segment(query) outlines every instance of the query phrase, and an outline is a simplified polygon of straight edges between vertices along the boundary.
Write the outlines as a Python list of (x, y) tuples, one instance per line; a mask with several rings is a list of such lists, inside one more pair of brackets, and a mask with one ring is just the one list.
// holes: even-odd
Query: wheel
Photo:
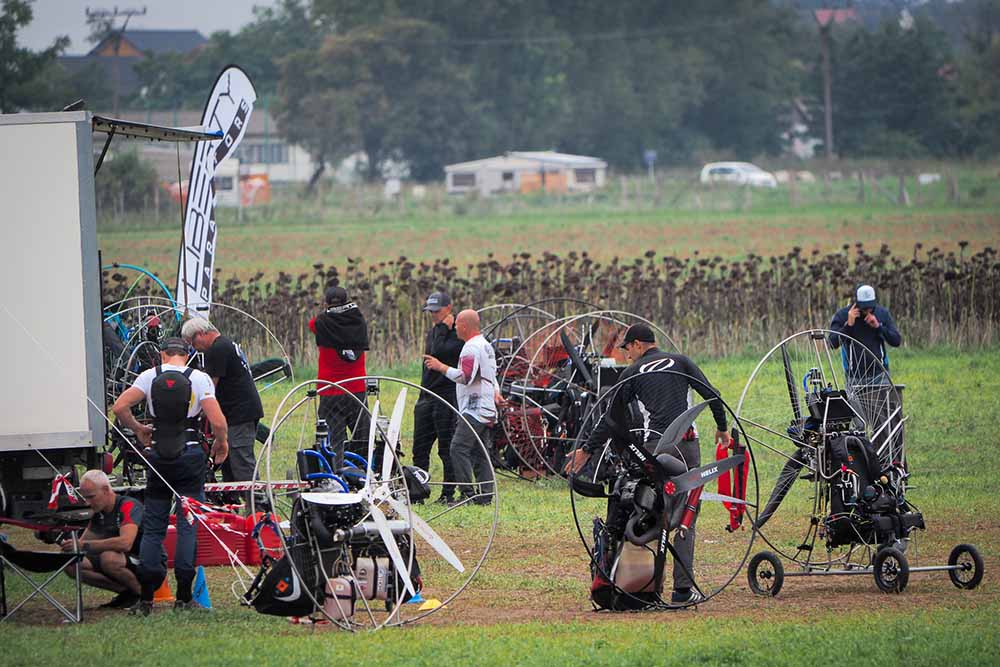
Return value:
[(960, 565), (961, 569), (947, 571), (953, 584), (960, 589), (974, 589), (981, 583), (984, 572), (984, 564), (981, 556), (976, 548), (969, 544), (959, 544), (953, 548), (948, 559), (948, 566)]
[(767, 597), (776, 597), (782, 588), (784, 575), (783, 566), (777, 555), (770, 551), (763, 551), (753, 556), (748, 567), (748, 582), (751, 589), (756, 595)]
[(876, 554), (873, 560), (873, 572), (876, 585), (882, 592), (891, 593), (901, 593), (908, 583), (909, 569), (908, 561), (903, 553), (894, 547), (883, 547)]

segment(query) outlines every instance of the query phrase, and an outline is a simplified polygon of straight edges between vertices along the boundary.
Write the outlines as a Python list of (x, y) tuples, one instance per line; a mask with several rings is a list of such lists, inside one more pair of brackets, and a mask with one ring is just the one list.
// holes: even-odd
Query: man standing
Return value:
[[(711, 401), (709, 405), (716, 422), (716, 442), (728, 446), (730, 439), (725, 411), (716, 391), (696, 364), (684, 355), (666, 353), (657, 349), (653, 330), (645, 324), (634, 324), (627, 330), (621, 346), (631, 364), (621, 375), (621, 389), (613, 399), (618, 406), (635, 405), (643, 423), (630, 424), (630, 428), (642, 429), (645, 433), (646, 449), (654, 451), (661, 435), (674, 420), (690, 407), (690, 389), (694, 390), (705, 399)], [(697, 603), (702, 597), (693, 586), (692, 573), (695, 543), (695, 520), (686, 532), (677, 531), (673, 544), (678, 557), (673, 566), (673, 604)], [(566, 466), (569, 473), (578, 473), (595, 453), (599, 453), (613, 434), (607, 417), (610, 407), (590, 435), (586, 444), (577, 450)], [(700, 448), (697, 431), (692, 427), (677, 446), (665, 452), (679, 460), (687, 470), (700, 466)], [(627, 410), (615, 411), (625, 414)]]
[[(413, 464), (429, 472), (431, 449), (436, 439), (438, 443), (438, 454), (443, 464), (443, 482), (441, 495), (436, 501), (447, 505), (453, 500), (454, 488), (454, 477), (450, 449), (455, 427), (455, 413), (449, 406), (457, 409), (456, 384), (443, 375), (425, 366), (422, 374), (421, 385), (427, 392), (421, 392), (414, 408)], [(434, 292), (427, 299), (424, 311), (430, 314), (432, 325), (426, 336), (424, 354), (440, 360), (446, 367), (458, 367), (463, 344), (456, 333), (456, 319), (452, 313), (453, 308), (450, 296), (443, 292)], [(443, 400), (435, 400), (428, 392), (432, 392)]]
[[(844, 343), (842, 351), (845, 368), (850, 378), (873, 384), (889, 384), (889, 378), (872, 377), (873, 369), (864, 361), (865, 356), (861, 346), (868, 349), (882, 364), (886, 371), (890, 370), (886, 344), (897, 348), (901, 343), (901, 336), (888, 310), (877, 303), (875, 291), (871, 285), (861, 285), (856, 290), (854, 302), (838, 310), (833, 318), (829, 329), (834, 333), (829, 336), (831, 346), (836, 349)], [(839, 334), (849, 336), (852, 340), (843, 339)]]
[(252, 481), (256, 463), (254, 449), (258, 421), (263, 417), (262, 404), (247, 360), (239, 346), (232, 339), (221, 335), (217, 328), (206, 319), (194, 316), (183, 324), (182, 337), (186, 342), (204, 355), (204, 371), (210, 376), (215, 387), (215, 394), (228, 426), (229, 455), (222, 467), (224, 481)]
[[(84, 583), (99, 588), (116, 592), (115, 596), (101, 608), (119, 609), (133, 606), (140, 598), (140, 586), (136, 574), (139, 562), (140, 528), (142, 520), (143, 505), (133, 498), (117, 495), (112, 489), (107, 475), (99, 470), (88, 470), (81, 478), (79, 493), (93, 512), (92, 518), (78, 542), (79, 548), (87, 554), (80, 563), (81, 577)], [(65, 540), (60, 544), (63, 551), (74, 551), (73, 540)], [(74, 576), (73, 572), (67, 570), (67, 575)]]
[(497, 416), (496, 360), (493, 348), (481, 333), (479, 314), (473, 310), (463, 310), (457, 316), (455, 326), (458, 337), (464, 341), (457, 367), (451, 367), (431, 355), (424, 355), (424, 364), (430, 370), (443, 374), (456, 385), (456, 396), (459, 413), (466, 418), (458, 421), (450, 447), (455, 483), (460, 489), (463, 502), (470, 500), (476, 504), (491, 504), (493, 489), (493, 470), (486, 451), (479, 445), (476, 435), (486, 448), (492, 447), (492, 428)]
[[(160, 343), (161, 364), (140, 374), (133, 385), (120, 395), (112, 408), (119, 423), (132, 430), (145, 449), (142, 453), (150, 467), (147, 482), (139, 567), (140, 599), (135, 612), (147, 616), (152, 610), (153, 597), (166, 575), (162, 552), (171, 505), (176, 515), (177, 539), (175, 551), (176, 599), (175, 609), (184, 609), (198, 606), (192, 599), (192, 586), (195, 575), (196, 527), (184, 507), (185, 497), (203, 501), (206, 470), (206, 457), (199, 438), (199, 416), (204, 412), (212, 429), (214, 440), (210, 455), (218, 466), (228, 455), (227, 424), (215, 395), (215, 388), (210, 377), (203, 372), (187, 367), (188, 347), (183, 339), (170, 337)], [(130, 409), (142, 400), (146, 400), (148, 413), (152, 416), (152, 426), (138, 423)]]
[(319, 388), (318, 418), (326, 422), (332, 445), (339, 450), (348, 435), (348, 429), (353, 440), (367, 440), (369, 418), (366, 408), (366, 388), (364, 379), (341, 382), (366, 375), (366, 352), (369, 348), (368, 330), (366, 321), (356, 302), (350, 301), (346, 289), (338, 285), (326, 288), (324, 296), (326, 310), (309, 320), (309, 328), (314, 333), (319, 355), (317, 376), (319, 380), (343, 383), (337, 386)]

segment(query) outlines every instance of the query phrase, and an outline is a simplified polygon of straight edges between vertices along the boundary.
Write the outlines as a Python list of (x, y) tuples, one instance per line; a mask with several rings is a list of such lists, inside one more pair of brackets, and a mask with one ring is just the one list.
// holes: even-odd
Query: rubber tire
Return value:
[[(909, 571), (908, 561), (903, 553), (894, 547), (884, 547), (875, 554), (872, 564), (875, 582), (880, 591), (887, 593), (902, 593), (908, 583)], [(894, 558), (900, 567), (894, 583), (883, 579), (881, 570), (884, 563), (888, 558)]]
[(958, 579), (955, 570), (949, 570), (948, 573), (952, 582), (957, 588), (969, 590), (976, 588), (981, 582), (984, 574), (984, 564), (982, 558), (977, 549), (973, 545), (967, 544), (959, 544), (952, 549), (948, 559), (948, 565), (952, 566), (956, 565), (960, 556), (964, 553), (969, 554), (972, 558), (974, 565), (972, 580), (966, 581), (962, 581)]
[[(778, 556), (770, 551), (763, 551), (754, 555), (750, 561), (748, 567), (748, 584), (755, 595), (766, 597), (774, 597), (778, 595), (783, 585), (784, 573), (783, 566)], [(773, 571), (773, 583), (768, 589), (761, 586), (757, 576), (759, 567), (764, 562), (768, 563)]]

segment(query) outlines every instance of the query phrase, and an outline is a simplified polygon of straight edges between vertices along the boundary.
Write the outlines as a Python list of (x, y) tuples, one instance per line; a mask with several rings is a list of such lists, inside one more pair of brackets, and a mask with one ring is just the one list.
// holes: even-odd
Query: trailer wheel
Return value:
[(751, 589), (756, 595), (768, 597), (776, 597), (782, 588), (784, 575), (783, 566), (777, 555), (769, 551), (763, 551), (753, 556), (748, 567), (748, 582)]
[(984, 572), (984, 564), (981, 556), (976, 548), (969, 544), (959, 544), (953, 548), (948, 559), (948, 566), (961, 566), (961, 569), (947, 571), (953, 584), (960, 589), (975, 589), (982, 580)]
[(908, 583), (909, 569), (908, 561), (903, 553), (894, 547), (883, 547), (876, 554), (873, 560), (873, 572), (876, 585), (882, 592), (891, 593), (901, 593)]

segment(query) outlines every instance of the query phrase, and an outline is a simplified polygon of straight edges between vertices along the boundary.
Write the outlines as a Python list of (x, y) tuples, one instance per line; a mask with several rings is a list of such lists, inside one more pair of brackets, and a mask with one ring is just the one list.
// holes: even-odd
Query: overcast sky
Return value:
[(33, 7), (34, 17), (32, 23), (18, 31), (18, 44), (37, 51), (49, 47), (57, 36), (66, 35), (72, 40), (66, 54), (84, 54), (94, 46), (87, 41), (86, 8), (113, 10), (117, 6), (120, 11), (132, 8), (141, 10), (145, 6), (147, 10), (146, 15), (133, 17), (129, 23), (129, 28), (153, 29), (196, 29), (207, 37), (213, 32), (223, 30), (234, 32), (253, 18), (252, 10), (254, 6), (274, 6), (277, 0), (140, 0), (133, 2), (118, 0), (35, 0)]

